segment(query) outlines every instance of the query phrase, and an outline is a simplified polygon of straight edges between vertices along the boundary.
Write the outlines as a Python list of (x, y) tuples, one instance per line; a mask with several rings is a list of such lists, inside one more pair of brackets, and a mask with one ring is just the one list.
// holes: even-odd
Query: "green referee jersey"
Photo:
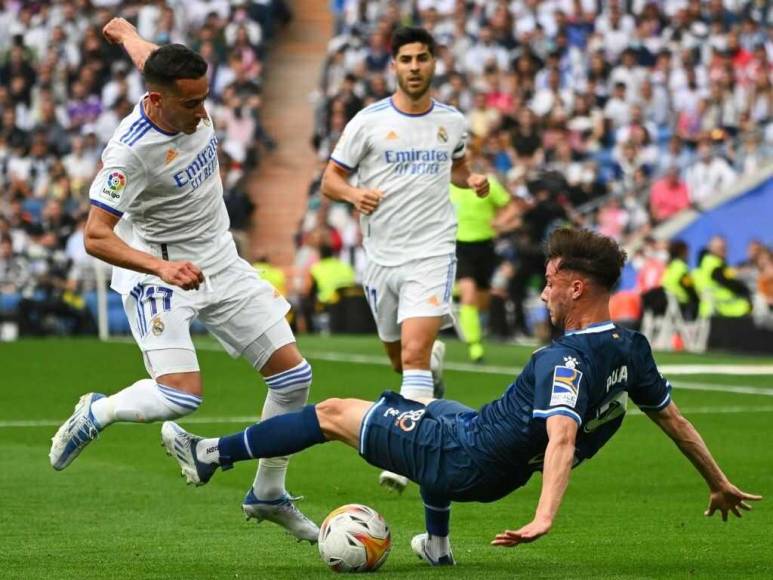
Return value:
[(451, 183), (450, 190), (450, 198), (456, 212), (458, 224), (457, 241), (462, 242), (479, 242), (493, 239), (496, 233), (491, 224), (498, 209), (507, 205), (512, 198), (510, 194), (498, 180), (490, 176), (488, 176), (490, 188), (488, 197), (479, 198), (472, 189), (457, 187)]

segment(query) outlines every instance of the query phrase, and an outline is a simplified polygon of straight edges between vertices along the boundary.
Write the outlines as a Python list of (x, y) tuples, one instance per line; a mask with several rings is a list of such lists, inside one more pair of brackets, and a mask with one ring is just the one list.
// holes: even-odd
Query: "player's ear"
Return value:
[(154, 106), (158, 106), (162, 99), (162, 96), (160, 92), (156, 90), (149, 90), (148, 93), (148, 98), (150, 101)]
[(581, 278), (576, 278), (571, 281), (570, 285), (571, 289), (571, 296), (573, 300), (579, 299), (583, 294), (585, 290), (586, 282)]

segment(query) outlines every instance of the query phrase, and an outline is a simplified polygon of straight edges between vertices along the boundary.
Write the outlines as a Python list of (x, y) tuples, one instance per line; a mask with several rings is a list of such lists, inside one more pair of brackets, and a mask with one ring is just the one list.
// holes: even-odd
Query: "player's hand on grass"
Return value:
[(135, 36), (138, 34), (136, 28), (124, 18), (113, 18), (104, 26), (102, 31), (105, 38), (112, 44), (121, 44), (128, 36)]
[(545, 520), (540, 520), (536, 519), (517, 530), (507, 530), (502, 533), (496, 535), (495, 539), (491, 542), (491, 545), (505, 547), (513, 547), (525, 543), (530, 543), (547, 534), (552, 527), (552, 523)]
[(467, 182), (470, 189), (473, 189), (478, 197), (486, 197), (489, 193), (489, 183), (488, 179), (485, 175), (473, 173), (468, 177)]
[(723, 522), (728, 520), (728, 512), (732, 512), (737, 517), (741, 517), (740, 509), (747, 511), (753, 509), (746, 501), (757, 501), (762, 499), (762, 495), (754, 495), (742, 491), (735, 486), (729, 483), (721, 489), (710, 492), (710, 499), (708, 507), (704, 515), (710, 518), (718, 509), (721, 513)]
[(354, 198), (352, 202), (355, 206), (363, 215), (370, 215), (378, 207), (383, 196), (382, 192), (378, 190), (368, 189), (357, 189)]
[(178, 286), (186, 290), (197, 289), (204, 280), (204, 276), (200, 268), (191, 262), (185, 261), (165, 261), (159, 269), (158, 275), (164, 282)]

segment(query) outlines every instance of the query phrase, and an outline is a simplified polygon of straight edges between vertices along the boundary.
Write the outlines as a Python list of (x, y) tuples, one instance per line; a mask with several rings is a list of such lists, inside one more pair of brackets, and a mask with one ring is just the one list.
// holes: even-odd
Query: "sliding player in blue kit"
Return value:
[(203, 486), (219, 467), (225, 470), (237, 461), (291, 454), (318, 443), (337, 440), (356, 448), (370, 464), (399, 473), (418, 483), (424, 500), (427, 532), (413, 537), (412, 550), (432, 565), (454, 564), (449, 538), (450, 501), (494, 502), (525, 484), (534, 472), (542, 471), (542, 490), (533, 520), (522, 527), (497, 534), (492, 545), (513, 546), (535, 540), (551, 531), (573, 467), (594, 456), (619, 428), (625, 416), (628, 397), (666, 433), (701, 474), (711, 491), (707, 516), (720, 509), (723, 519), (751, 508), (746, 501), (762, 499), (736, 488), (720, 469), (697, 431), (671, 400), (671, 384), (659, 373), (645, 336), (611, 323), (608, 300), (625, 261), (625, 253), (613, 240), (586, 230), (559, 229), (549, 237), (546, 285), (542, 293), (552, 321), (566, 333), (550, 345), (535, 352), (522, 372), (500, 398), (475, 411), (457, 402), (442, 400), (413, 401), (388, 391), (375, 403), (354, 399), (330, 399), (296, 412), (258, 423), (235, 435), (214, 439), (193, 436), (170, 421), (162, 425), (162, 438), (167, 450), (175, 456), (188, 480)]

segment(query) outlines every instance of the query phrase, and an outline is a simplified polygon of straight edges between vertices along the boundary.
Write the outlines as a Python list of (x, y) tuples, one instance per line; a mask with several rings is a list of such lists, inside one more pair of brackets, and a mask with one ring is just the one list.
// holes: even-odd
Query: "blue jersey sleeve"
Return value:
[(586, 374), (589, 370), (585, 366), (574, 350), (551, 347), (535, 354), (534, 369), (534, 404), (532, 417), (544, 419), (554, 415), (563, 415), (571, 418), (581, 425), (588, 403), (588, 378)]
[(633, 351), (634, 367), (636, 371), (636, 379), (629, 384), (628, 392), (633, 402), (643, 410), (660, 410), (668, 406), (671, 400), (671, 385), (660, 373), (655, 363), (649, 343), (643, 335), (637, 333), (634, 337)]

